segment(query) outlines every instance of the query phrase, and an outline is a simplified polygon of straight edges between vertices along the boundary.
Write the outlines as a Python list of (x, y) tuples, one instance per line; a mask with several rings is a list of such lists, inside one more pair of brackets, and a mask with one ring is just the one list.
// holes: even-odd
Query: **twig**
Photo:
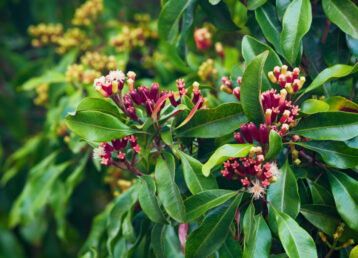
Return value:
[(321, 40), (321, 43), (324, 44), (326, 43), (329, 30), (331, 22), (329, 21), (331, 20), (326, 19), (325, 25)]

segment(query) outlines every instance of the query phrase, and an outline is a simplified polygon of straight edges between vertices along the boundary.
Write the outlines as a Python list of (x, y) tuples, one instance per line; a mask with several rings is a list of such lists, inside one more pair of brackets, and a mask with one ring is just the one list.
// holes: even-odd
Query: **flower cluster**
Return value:
[(42, 23), (36, 26), (29, 26), (28, 30), (29, 34), (33, 37), (32, 44), (35, 47), (41, 47), (45, 45), (54, 44), (58, 43), (63, 34), (63, 28), (61, 24), (44, 24)]
[(48, 93), (49, 85), (48, 83), (44, 83), (39, 85), (38, 85), (36, 89), (37, 95), (38, 96), (34, 99), (34, 103), (39, 106), (46, 106), (48, 103)]
[(148, 27), (143, 24), (144, 25), (138, 26), (140, 27), (131, 28), (128, 26), (123, 26), (121, 33), (115, 36), (110, 39), (110, 44), (115, 47), (116, 51), (118, 52), (122, 52), (128, 49), (132, 50), (133, 49), (137, 47), (141, 47), (145, 45), (145, 41), (152, 38), (158, 38), (158, 34), (154, 31)]
[(102, 13), (103, 9), (103, 5), (102, 0), (88, 0), (78, 8), (76, 9), (72, 22), (72, 24), (77, 26), (81, 25), (86, 26), (90, 26), (99, 16)]
[(91, 52), (87, 51), (81, 58), (81, 63), (89, 67), (101, 72), (106, 71), (114, 70), (118, 68), (117, 65), (116, 61), (114, 56), (110, 55), (110, 56), (105, 55), (98, 52)]
[(302, 75), (299, 79), (300, 70), (298, 67), (294, 68), (293, 71), (288, 71), (288, 67), (285, 65), (281, 66), (283, 67), (276, 66), (273, 71), (269, 72), (268, 76), (272, 83), (274, 83), (280, 85), (281, 89), (286, 89), (286, 90), (289, 94), (293, 94), (297, 92), (297, 91), (301, 89), (305, 81), (305, 77), (303, 76)]
[(214, 63), (213, 59), (207, 59), (206, 61), (201, 64), (199, 68), (198, 73), (200, 80), (204, 82), (208, 81), (212, 79), (215, 80), (217, 77), (217, 72), (215, 68), (214, 67)]
[(57, 53), (62, 55), (63, 54), (67, 52), (72, 48), (80, 46), (81, 50), (86, 50), (91, 44), (91, 40), (87, 38), (85, 32), (83, 31), (78, 28), (71, 28), (66, 31), (64, 35), (60, 38), (58, 42), (57, 41), (58, 46), (56, 49)]
[(74, 64), (67, 67), (66, 76), (67, 81), (70, 82), (76, 81), (82, 83), (88, 84), (93, 82), (95, 78), (99, 77), (101, 73), (98, 71), (91, 69), (84, 69), (83, 65), (75, 64)]
[(194, 39), (198, 50), (204, 50), (210, 48), (212, 44), (212, 38), (211, 34), (207, 28), (205, 27), (199, 29), (195, 29), (194, 34)]
[(96, 159), (101, 159), (101, 164), (108, 166), (109, 166), (117, 161), (116, 160), (125, 164), (128, 165), (128, 162), (126, 156), (126, 152), (125, 150), (129, 141), (133, 154), (131, 155), (136, 155), (141, 149), (137, 142), (137, 137), (130, 135), (131, 136), (126, 136), (120, 139), (116, 139), (111, 141), (111, 144), (106, 142), (101, 143), (99, 147), (95, 148), (93, 151), (93, 158)]
[[(94, 86), (101, 95), (105, 97), (111, 97), (127, 116), (135, 121), (139, 121), (135, 107), (142, 106), (145, 108), (148, 118), (152, 115), (155, 106), (161, 99), (161, 103), (157, 115), (159, 116), (160, 112), (164, 107), (166, 98), (168, 98), (174, 107), (178, 106), (181, 102), (181, 96), (187, 95), (184, 80), (178, 78), (177, 83), (178, 93), (164, 90), (160, 91), (158, 83), (152, 83), (151, 87), (141, 86), (135, 89), (135, 80), (136, 74), (130, 70), (127, 74), (127, 81), (126, 77), (122, 71), (116, 70), (118, 71), (112, 71), (106, 76), (95, 79)], [(195, 104), (200, 101), (199, 108), (203, 105), (203, 99), (199, 87), (199, 83), (195, 82), (193, 85), (193, 95), (192, 102)], [(125, 79), (128, 86), (129, 92), (122, 95), (122, 88), (123, 90)]]
[(264, 159), (264, 155), (262, 153), (262, 147), (251, 147), (250, 153), (248, 157), (236, 158), (231, 158), (224, 162), (224, 170), (221, 171), (222, 175), (229, 179), (240, 179), (244, 187), (247, 188), (248, 192), (253, 194), (253, 197), (256, 199), (262, 198), (264, 196), (266, 188), (271, 183), (276, 181), (276, 177), (279, 173), (279, 170), (275, 162), (269, 163), (263, 163)]

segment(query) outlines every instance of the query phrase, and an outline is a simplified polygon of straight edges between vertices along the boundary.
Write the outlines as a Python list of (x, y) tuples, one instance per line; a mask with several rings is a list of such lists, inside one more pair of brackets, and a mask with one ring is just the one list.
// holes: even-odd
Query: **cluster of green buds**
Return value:
[(217, 79), (217, 71), (214, 67), (214, 60), (212, 59), (207, 59), (206, 61), (201, 64), (199, 68), (198, 73), (200, 80), (204, 82)]
[(122, 52), (129, 49), (130, 50), (135, 49), (133, 48), (141, 47), (145, 45), (146, 40), (150, 39), (154, 39), (158, 38), (158, 34), (147, 26), (141, 24), (137, 27), (122, 26), (122, 31), (117, 35), (111, 38), (110, 40), (110, 44), (115, 47), (116, 51), (118, 52)]
[(330, 248), (333, 250), (338, 251), (336, 250), (344, 249), (354, 244), (355, 243), (353, 239), (349, 239), (340, 246), (337, 246), (338, 241), (342, 236), (342, 232), (343, 234), (345, 224), (342, 221), (337, 227), (335, 233), (331, 236), (333, 237), (333, 241), (331, 244), (330, 242), (327, 238), (327, 237), (322, 231), (318, 232), (318, 234), (322, 241), (323, 242)]
[(81, 62), (82, 64), (101, 72), (106, 72), (111, 70), (115, 70), (119, 67), (117, 67), (117, 63), (114, 56), (110, 55), (110, 56), (105, 55), (98, 52), (91, 52), (87, 51), (81, 58)]
[(35, 47), (41, 47), (47, 45), (53, 44), (57, 44), (62, 36), (63, 34), (63, 28), (61, 24), (44, 24), (42, 23), (36, 26), (29, 26), (28, 30), (29, 34), (33, 37), (32, 41), (32, 45)]
[(57, 41), (58, 47), (56, 48), (56, 52), (61, 55), (66, 53), (67, 52), (71, 49), (79, 46), (81, 50), (85, 50), (88, 49), (91, 44), (91, 40), (86, 36), (85, 32), (81, 30), (78, 28), (71, 28), (66, 31), (64, 35), (60, 38), (58, 42)]
[(39, 85), (38, 85), (36, 89), (37, 95), (38, 96), (34, 99), (34, 103), (39, 106), (46, 106), (48, 103), (48, 93), (49, 85), (48, 83), (44, 83)]
[(101, 0), (88, 0), (83, 4), (77, 9), (76, 9), (72, 22), (73, 25), (80, 26), (89, 26), (98, 19), (103, 10), (103, 1)]

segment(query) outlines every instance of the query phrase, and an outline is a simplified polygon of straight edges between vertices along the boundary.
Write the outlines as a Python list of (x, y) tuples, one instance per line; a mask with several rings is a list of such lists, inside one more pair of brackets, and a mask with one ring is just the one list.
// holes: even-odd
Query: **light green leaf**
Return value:
[(205, 176), (209, 176), (211, 169), (215, 166), (232, 157), (242, 157), (247, 156), (250, 150), (254, 145), (250, 144), (227, 144), (218, 148), (205, 164), (204, 164), (202, 168), (202, 172)]
[(267, 0), (248, 0), (247, 3), (247, 8), (250, 10), (256, 10), (254, 9), (258, 8), (266, 3)]
[(275, 158), (281, 151), (283, 146), (281, 137), (276, 131), (272, 130), (271, 129), (269, 136), (269, 148), (267, 153), (265, 157), (265, 160), (269, 161)]
[(313, 114), (321, 112), (325, 112), (329, 110), (330, 106), (325, 102), (321, 100), (313, 99), (309, 99), (305, 101), (304, 101), (301, 106), (301, 112), (302, 112), (306, 114)]
[(281, 35), (280, 40), (281, 47), (288, 61), (292, 64), (295, 62), (300, 51), (300, 47), (302, 38), (308, 31), (311, 25), (312, 17), (311, 4), (309, 0), (293, 0), (289, 5), (284, 15), (282, 23), (283, 27)]
[(266, 51), (251, 60), (244, 72), (242, 79), (242, 83), (240, 93), (241, 99), (241, 103), (245, 114), (249, 120), (257, 124), (263, 122), (263, 110), (261, 100), (261, 94), (262, 78), (263, 68), (269, 53), (269, 51)]
[(36, 88), (41, 84), (49, 84), (54, 83), (67, 82), (66, 78), (64, 74), (53, 71), (46, 71), (42, 76), (38, 77), (31, 78), (31, 79), (27, 81), (21, 86), (21, 90), (26, 90), (26, 91), (35, 89)]

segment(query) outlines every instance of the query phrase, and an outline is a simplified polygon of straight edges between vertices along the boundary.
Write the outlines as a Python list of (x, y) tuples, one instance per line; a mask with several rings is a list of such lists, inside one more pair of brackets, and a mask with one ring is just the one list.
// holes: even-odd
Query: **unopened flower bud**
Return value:
[(293, 91), (296, 92), (300, 89), (300, 81), (297, 79), (295, 79), (293, 83)]
[(143, 102), (142, 101), (136, 89), (133, 89), (129, 91), (129, 93), (133, 101), (138, 105), (139, 105)]
[(281, 73), (281, 68), (279, 66), (275, 66), (273, 71), (275, 75), (277, 80), (278, 80)]
[(300, 79), (300, 84), (299, 88), (301, 89), (303, 85), (306, 80), (305, 77), (301, 76)]
[(149, 96), (155, 103), (158, 99), (159, 97), (159, 85), (158, 83), (154, 83), (151, 85), (150, 94), (149, 92)]
[(299, 135), (293, 135), (292, 138), (293, 141), (296, 142), (300, 141), (300, 139), (301, 139)]
[(260, 124), (259, 132), (260, 138), (260, 143), (263, 144), (267, 143), (268, 141), (268, 136), (269, 136), (266, 124)]
[(126, 110), (130, 118), (135, 121), (138, 121), (138, 117), (136, 113), (135, 109), (132, 105), (130, 108), (129, 106)]
[(287, 120), (290, 115), (290, 111), (289, 110), (285, 110), (279, 122), (282, 124)]
[(240, 133), (238, 132), (236, 133), (234, 133), (234, 137), (238, 144), (244, 144), (245, 142)]
[(287, 69), (288, 71), (288, 66), (287, 65), (283, 65), (281, 68), (281, 73), (284, 75), (286, 75)]
[(272, 83), (276, 83), (277, 82), (277, 78), (276, 77), (272, 71), (271, 70), (268, 74), (268, 76)]
[(151, 116), (152, 113), (154, 109), (154, 104), (153, 100), (149, 99), (148, 98), (145, 102), (145, 107), (148, 117)]
[(349, 246), (353, 245), (355, 243), (353, 239), (349, 239), (349, 240), (345, 242), (342, 246), (342, 248), (347, 248)]
[(278, 80), (281, 88), (285, 88), (286, 82), (285, 77), (282, 73), (281, 76), (280, 74)]
[(321, 232), (318, 232), (319, 237), (321, 238), (322, 242), (325, 242), (323, 243), (327, 242), (327, 239), (324, 233), (320, 231)]
[(132, 79), (134, 82), (136, 75), (136, 73), (132, 71), (129, 71), (127, 74), (128, 79)]
[(290, 83), (286, 83), (285, 86), (285, 88), (289, 94), (293, 94), (294, 92), (292, 86), (292, 84)]
[(233, 92), (236, 98), (240, 101), (240, 87), (235, 87), (235, 90), (234, 88)]
[(233, 92), (230, 88), (224, 85), (221, 85), (220, 90), (223, 91), (228, 94), (232, 94)]
[(240, 86), (242, 83), (242, 77), (241, 76), (237, 78), (237, 82)]
[(280, 107), (284, 105), (286, 99), (287, 93), (288, 92), (284, 89), (283, 88), (280, 92), (280, 96), (279, 105)]
[(247, 124), (247, 127), (249, 131), (251, 136), (257, 141), (259, 141), (260, 138), (258, 130), (256, 126), (253, 122), (251, 122)]
[(295, 159), (294, 162), (296, 166), (300, 165), (301, 164), (301, 160), (299, 159)]
[(294, 67), (292, 74), (292, 78), (293, 80), (297, 79), (300, 72), (300, 69), (296, 67), (295, 69)]
[(271, 120), (272, 110), (270, 109), (266, 109), (265, 113), (265, 117), (266, 123), (267, 125), (271, 125)]
[(249, 127), (245, 124), (242, 124), (240, 127), (241, 132), (245, 139), (248, 143), (253, 143), (253, 140), (248, 128)]
[(134, 89), (134, 80), (130, 78), (128, 80), (127, 78), (127, 83), (130, 90)]

